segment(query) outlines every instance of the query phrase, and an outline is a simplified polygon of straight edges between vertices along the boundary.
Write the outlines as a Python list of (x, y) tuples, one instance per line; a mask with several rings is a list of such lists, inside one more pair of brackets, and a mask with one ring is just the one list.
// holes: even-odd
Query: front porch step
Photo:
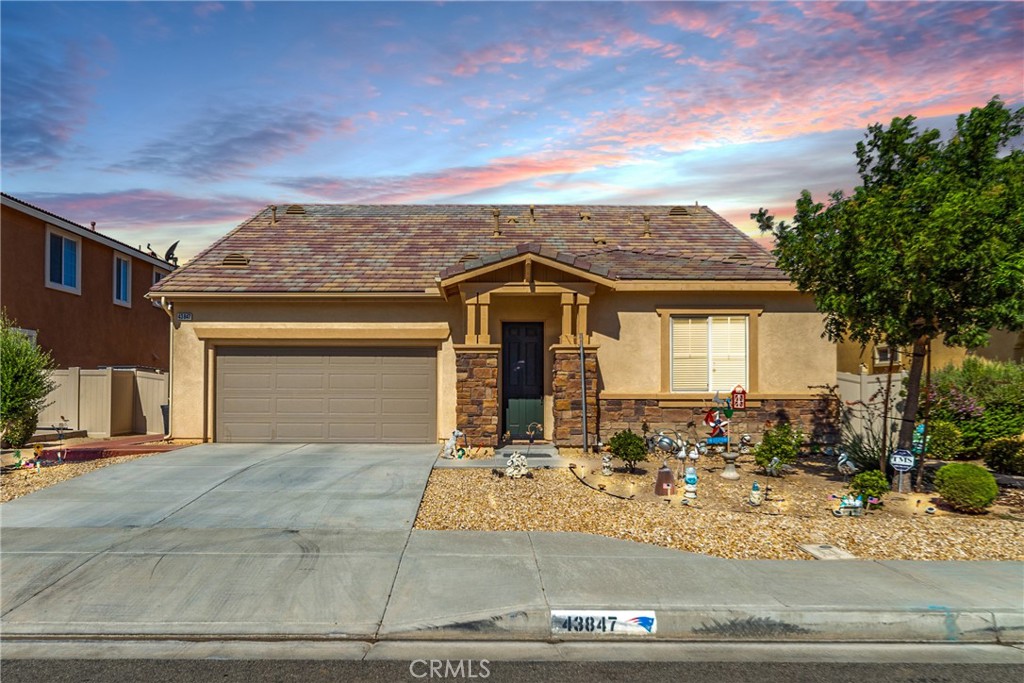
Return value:
[(495, 454), (495, 458), (509, 458), (516, 450), (530, 458), (541, 457), (558, 457), (558, 450), (552, 443), (535, 443), (533, 444), (512, 444), (496, 449)]

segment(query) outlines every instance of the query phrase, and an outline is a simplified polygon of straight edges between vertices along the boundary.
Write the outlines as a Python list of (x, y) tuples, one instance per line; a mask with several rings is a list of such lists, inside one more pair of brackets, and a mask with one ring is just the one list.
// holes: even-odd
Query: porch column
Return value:
[(466, 304), (466, 319), (467, 329), (465, 342), (468, 344), (475, 344), (479, 343), (477, 328), (477, 307), (476, 296), (471, 299), (467, 299)]
[(499, 419), (498, 392), (498, 364), (500, 347), (472, 345), (455, 346), (457, 379), (456, 384), (456, 426), (465, 433), (471, 446), (492, 447), (497, 446)]
[(561, 294), (562, 318), (560, 344), (571, 344), (575, 342), (572, 332), (572, 328), (573, 308), (575, 296), (572, 292)]
[[(577, 304), (577, 335), (582, 335), (584, 345), (590, 343), (588, 331), (588, 314), (589, 296), (581, 294), (577, 294), (576, 298)], [(577, 338), (576, 342), (578, 345), (579, 341)]]
[[(553, 347), (554, 359), (552, 390), (553, 397), (554, 439), (559, 446), (582, 447), (582, 405), (579, 348), (573, 345), (561, 345)], [(586, 393), (588, 444), (595, 445), (598, 440), (598, 371), (596, 346), (584, 347), (584, 368), (587, 386)]]
[(489, 323), (489, 311), (491, 299), (491, 295), (488, 293), (479, 295), (478, 300), (480, 315), (480, 329), (478, 339), (478, 343), (483, 344), (490, 344)]

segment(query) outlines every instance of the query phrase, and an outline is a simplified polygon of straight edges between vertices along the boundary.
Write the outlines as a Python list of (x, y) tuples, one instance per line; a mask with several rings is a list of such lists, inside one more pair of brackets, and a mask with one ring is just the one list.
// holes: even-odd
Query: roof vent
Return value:
[(674, 206), (669, 212), (669, 216), (685, 216), (689, 215), (689, 211), (686, 207), (680, 206)]
[(234, 252), (226, 255), (222, 260), (221, 265), (225, 267), (235, 267), (237, 268), (249, 266), (250, 259), (241, 253)]
[(581, 221), (583, 221), (587, 222), (591, 221), (591, 214), (587, 212), (579, 212), (579, 216)]
[(607, 238), (604, 236), (597, 236), (593, 237), (593, 242), (598, 245), (605, 245), (607, 242)]
[(517, 224), (518, 222), (518, 217), (516, 216), (511, 216), (506, 219), (506, 223), (511, 224)]
[(471, 253), (463, 255), (459, 260), (459, 263), (465, 263), (469, 261), (475, 260), (480, 257), (476, 254)]
[(744, 261), (748, 260), (747, 256), (738, 253), (734, 253), (726, 257), (725, 260), (732, 261)]
[(290, 205), (286, 210), (285, 214), (294, 215), (303, 215), (307, 213), (303, 205)]

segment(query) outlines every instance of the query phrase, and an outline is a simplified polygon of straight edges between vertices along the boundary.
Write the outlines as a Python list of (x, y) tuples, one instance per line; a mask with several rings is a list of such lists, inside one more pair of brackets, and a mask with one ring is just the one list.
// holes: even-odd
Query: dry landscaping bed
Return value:
[[(951, 560), (1024, 560), (1024, 491), (1006, 488), (989, 513), (982, 515), (960, 515), (948, 509), (934, 493), (885, 495), (884, 506), (859, 518), (836, 518), (832, 513), (846, 488), (833, 463), (806, 457), (783, 478), (765, 478), (747, 455), (738, 461), (741, 479), (733, 482), (720, 477), (722, 459), (705, 456), (698, 465), (698, 499), (693, 506), (680, 505), (681, 493), (667, 498), (652, 495), (658, 462), (641, 463), (646, 471), (633, 474), (618, 469), (610, 478), (600, 475), (600, 459), (577, 459), (578, 470), (589, 484), (633, 499), (621, 500), (583, 485), (572, 471), (563, 469), (533, 469), (531, 478), (509, 480), (484, 469), (436, 469), (432, 472), (416, 522), (416, 528), (446, 530), (572, 531), (591, 533), (727, 558), (742, 559), (811, 559), (796, 546), (807, 543), (837, 545), (864, 559)], [(756, 508), (746, 503), (753, 481), (771, 486), (767, 502)], [(925, 513), (927, 507), (937, 508), (934, 514)]]

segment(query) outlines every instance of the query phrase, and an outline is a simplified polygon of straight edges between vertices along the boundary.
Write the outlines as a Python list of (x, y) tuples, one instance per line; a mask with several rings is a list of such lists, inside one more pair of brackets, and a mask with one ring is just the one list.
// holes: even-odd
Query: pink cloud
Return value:
[(499, 65), (515, 64), (525, 62), (529, 53), (529, 47), (517, 43), (505, 42), (480, 49), (473, 52), (463, 54), (459, 62), (452, 71), (453, 75), (465, 77), (474, 75), (484, 68)]

